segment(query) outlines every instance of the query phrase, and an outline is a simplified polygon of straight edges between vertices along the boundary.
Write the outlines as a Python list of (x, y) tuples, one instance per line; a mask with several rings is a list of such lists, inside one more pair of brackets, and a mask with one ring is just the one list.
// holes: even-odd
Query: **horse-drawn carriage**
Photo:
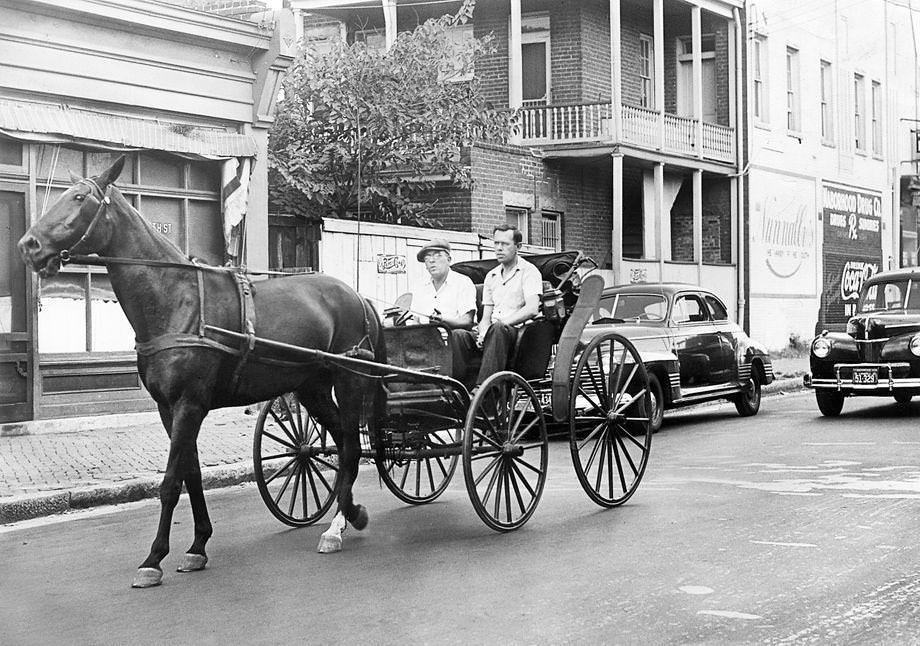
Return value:
[[(613, 333), (592, 341), (586, 354), (579, 338), (598, 304), (603, 283), (597, 275), (582, 280), (581, 270), (594, 262), (579, 252), (570, 251), (527, 258), (540, 269), (544, 282), (540, 316), (522, 329), (507, 371), (493, 375), (472, 395), (464, 384), (451, 378), (450, 336), (436, 324), (384, 327), (388, 362), (385, 368), (348, 357), (322, 355), (344, 369), (376, 374), (386, 392), (386, 406), (374, 432), (362, 431), (362, 458), (374, 460), (382, 483), (401, 500), (414, 505), (434, 501), (445, 491), (461, 460), (468, 494), (479, 517), (490, 527), (501, 532), (521, 527), (535, 511), (546, 480), (549, 436), (567, 435), (577, 475), (588, 496), (603, 507), (621, 504), (636, 490), (648, 461), (650, 441), (647, 376), (635, 348), (625, 339)], [(337, 446), (295, 396), (281, 396), (263, 405), (256, 424), (253, 456), (258, 486), (264, 502), (275, 517), (291, 526), (307, 526), (319, 520), (334, 502)], [(452, 268), (480, 284), (496, 263), (495, 259), (457, 263)]]
[[(471, 501), (482, 520), (497, 531), (523, 526), (535, 510), (546, 482), (549, 432), (567, 434), (577, 476), (591, 499), (603, 506), (619, 505), (634, 493), (647, 465), (651, 436), (647, 372), (634, 347), (616, 332), (603, 333), (582, 344), (582, 333), (601, 297), (602, 279), (592, 275), (581, 281), (578, 269), (586, 259), (574, 252), (535, 258), (547, 283), (540, 320), (532, 322), (522, 334), (510, 370), (492, 375), (474, 394), (450, 375), (450, 352), (436, 326), (384, 329), (372, 305), (342, 282), (319, 273), (251, 283), (245, 270), (196, 264), (140, 215), (114, 184), (125, 162), (123, 157), (96, 177), (77, 179), (17, 243), (25, 262), (42, 277), (55, 275), (66, 262), (104, 265), (124, 313), (136, 333), (139, 376), (157, 404), (171, 446), (160, 490), (161, 508), (157, 534), (133, 581), (135, 587), (152, 587), (162, 582), (161, 560), (168, 554), (172, 516), (184, 483), (194, 516), (194, 540), (177, 569), (183, 573), (204, 569), (212, 527), (205, 501), (196, 442), (202, 421), (210, 409), (278, 399), (262, 408), (256, 427), (254, 453), (258, 488), (273, 514), (290, 525), (308, 525), (320, 519), (336, 500), (337, 513), (317, 545), (321, 553), (340, 551), (346, 523), (362, 530), (368, 523), (368, 512), (352, 498), (360, 457), (373, 458), (383, 482), (404, 502), (425, 504), (444, 492), (460, 460)], [(495, 261), (475, 261), (454, 266), (479, 282)]]

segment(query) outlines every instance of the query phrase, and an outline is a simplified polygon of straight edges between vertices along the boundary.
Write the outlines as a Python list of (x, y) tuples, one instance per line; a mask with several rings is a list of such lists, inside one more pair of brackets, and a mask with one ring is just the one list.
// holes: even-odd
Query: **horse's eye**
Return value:
[(83, 201), (85, 198), (86, 197), (82, 194), (77, 194), (74, 198), (78, 201)]

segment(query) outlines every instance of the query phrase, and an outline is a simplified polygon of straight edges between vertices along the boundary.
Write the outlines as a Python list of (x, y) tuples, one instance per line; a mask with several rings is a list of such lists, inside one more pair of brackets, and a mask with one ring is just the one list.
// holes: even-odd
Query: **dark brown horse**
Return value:
[(201, 267), (190, 262), (177, 247), (145, 221), (113, 184), (122, 170), (124, 157), (98, 176), (76, 181), (18, 242), (25, 263), (42, 276), (55, 275), (69, 254), (99, 254), (107, 264), (112, 287), (136, 335), (140, 378), (156, 402), (171, 445), (160, 492), (161, 511), (157, 535), (134, 580), (134, 587), (150, 587), (162, 581), (161, 560), (168, 554), (171, 520), (184, 481), (194, 516), (194, 541), (177, 569), (182, 572), (204, 569), (207, 560), (205, 546), (213, 531), (204, 500), (196, 437), (209, 409), (260, 402), (286, 392), (296, 392), (307, 409), (330, 431), (340, 454), (336, 517), (319, 541), (318, 552), (339, 552), (347, 520), (359, 531), (368, 524), (365, 507), (353, 503), (352, 494), (360, 454), (359, 425), (363, 415), (372, 424), (376, 416), (363, 392), (379, 393), (358, 375), (319, 363), (297, 364), (282, 357), (253, 356), (237, 343), (205, 333), (205, 325), (246, 333), (251, 322), (256, 336), (308, 348), (335, 353), (372, 349), (377, 361), (386, 362), (379, 319), (371, 306), (343, 282), (324, 275), (294, 276), (250, 284), (226, 270)]

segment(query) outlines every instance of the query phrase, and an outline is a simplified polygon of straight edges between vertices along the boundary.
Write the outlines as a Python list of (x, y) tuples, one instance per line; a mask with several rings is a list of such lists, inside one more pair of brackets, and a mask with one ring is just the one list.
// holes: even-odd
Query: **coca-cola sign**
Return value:
[(853, 301), (858, 300), (859, 293), (864, 282), (879, 271), (878, 263), (861, 261), (847, 261), (844, 266), (840, 278), (840, 294), (843, 301)]

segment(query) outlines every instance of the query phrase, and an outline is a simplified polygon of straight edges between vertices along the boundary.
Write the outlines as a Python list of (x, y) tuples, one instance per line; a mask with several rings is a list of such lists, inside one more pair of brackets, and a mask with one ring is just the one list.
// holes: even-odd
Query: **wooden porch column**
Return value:
[(612, 233), (611, 256), (611, 266), (614, 273), (614, 284), (621, 284), (625, 282), (622, 260), (623, 254), (623, 153), (613, 153), (612, 158)]
[(613, 128), (612, 135), (614, 141), (618, 142), (622, 141), (622, 86), (621, 82), (622, 56), (620, 0), (609, 0), (610, 23), (611, 93), (611, 111)]
[(694, 169), (693, 174), (692, 199), (692, 224), (693, 246), (693, 256), (694, 260), (697, 264), (697, 284), (702, 284), (702, 266), (703, 262), (702, 255), (702, 215), (703, 211), (702, 202), (702, 169)]
[[(665, 255), (663, 229), (665, 225), (666, 214), (664, 212), (664, 163), (659, 162), (654, 164), (654, 196), (656, 223), (656, 249), (659, 266), (659, 282), (663, 282), (664, 278), (663, 272)], [(668, 216), (668, 225), (670, 224), (669, 219), (669, 213)]]
[(693, 108), (696, 154), (698, 158), (703, 158), (702, 120), (703, 116), (702, 99), (702, 67), (701, 44), (701, 7), (695, 4), (691, 9), (692, 26), (691, 24), (692, 42)]
[(385, 24), (385, 44), (387, 51), (395, 44), (397, 29), (396, 0), (382, 0)]
[(654, 69), (654, 95), (655, 108), (658, 112), (658, 128), (659, 132), (658, 145), (659, 150), (664, 150), (664, 135), (665, 131), (664, 116), (665, 105), (664, 96), (664, 21), (663, 0), (654, 0), (653, 9)]
[(522, 107), (522, 48), (521, 0), (510, 0), (511, 14), (509, 53), (510, 64), (509, 77), (509, 107), (513, 109)]

